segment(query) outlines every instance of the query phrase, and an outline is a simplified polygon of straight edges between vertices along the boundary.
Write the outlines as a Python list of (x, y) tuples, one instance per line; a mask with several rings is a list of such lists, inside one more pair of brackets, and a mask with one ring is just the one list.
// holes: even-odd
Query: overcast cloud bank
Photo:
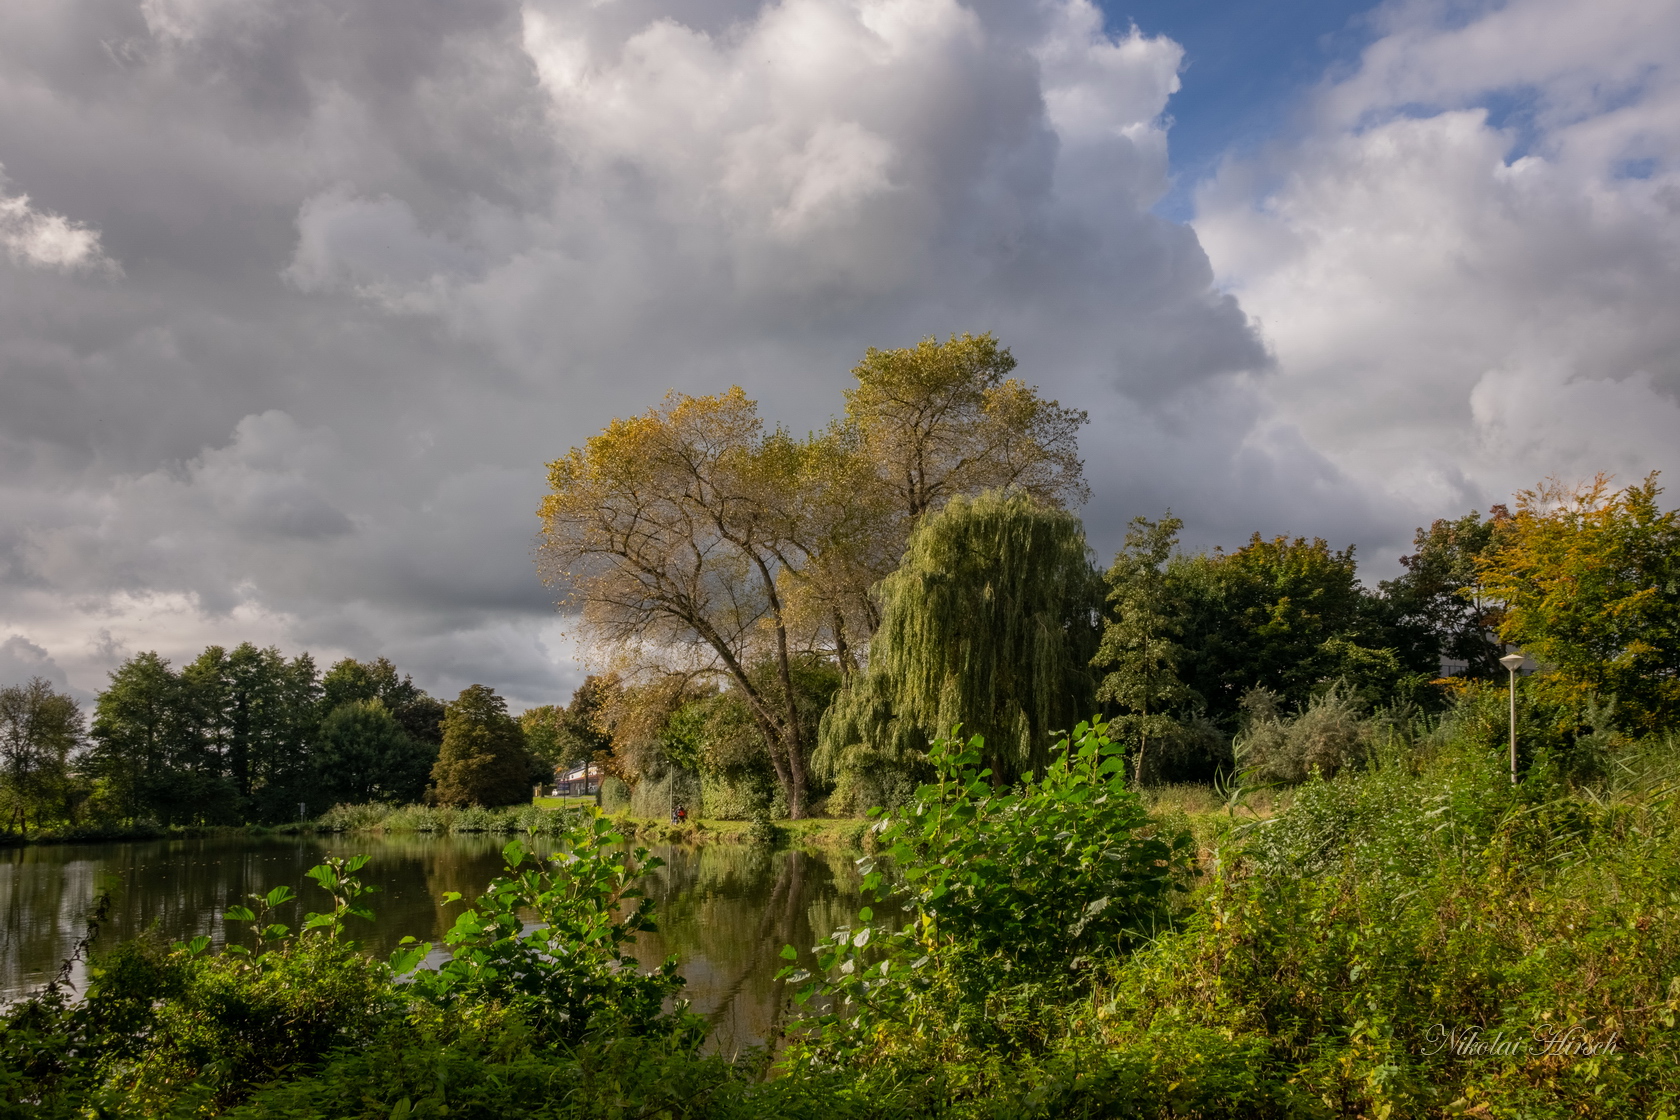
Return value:
[[(1669, 467), (1679, 429), (1675, 325), (1680, 187), (1675, 170), (1675, 5), (1515, 3), (1445, 29), (1433, 8), (1395, 7), (1357, 72), (1316, 92), (1305, 133), (1205, 186), (1193, 229), (1151, 213), (1167, 186), (1167, 117), (1183, 52), (1147, 32), (1108, 33), (1090, 3), (790, 0), (779, 3), (257, 3), (252, 0), (82, 0), (0, 12), (0, 372), (0, 674), (40, 671), (92, 691), (121, 656), (152, 647), (177, 657), (246, 638), (333, 656), (385, 654), (441, 695), (483, 680), (522, 704), (562, 700), (581, 673), (529, 555), (545, 461), (672, 388), (708, 393), (738, 382), (795, 429), (824, 422), (864, 347), (990, 328), (1015, 349), (1024, 377), (1093, 416), (1085, 437), (1094, 542), (1111, 551), (1129, 516), (1174, 507), (1195, 544), (1236, 543), (1253, 530), (1323, 534), (1390, 565), (1417, 522), (1495, 500), (1545, 474)], [(1491, 124), (1486, 105), (1521, 106)]]

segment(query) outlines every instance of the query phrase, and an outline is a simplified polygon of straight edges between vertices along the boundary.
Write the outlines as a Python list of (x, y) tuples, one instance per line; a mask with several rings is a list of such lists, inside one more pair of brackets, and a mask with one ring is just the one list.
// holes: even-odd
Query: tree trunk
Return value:
[(857, 672), (857, 663), (846, 637), (843, 614), (838, 610), (834, 610), (833, 618), (836, 657), (843, 681), (849, 681)]
[(789, 744), (788, 755), (790, 781), (788, 795), (790, 820), (799, 820), (804, 818), (805, 810), (805, 797), (807, 790), (807, 781), (801, 745), (796, 739)]

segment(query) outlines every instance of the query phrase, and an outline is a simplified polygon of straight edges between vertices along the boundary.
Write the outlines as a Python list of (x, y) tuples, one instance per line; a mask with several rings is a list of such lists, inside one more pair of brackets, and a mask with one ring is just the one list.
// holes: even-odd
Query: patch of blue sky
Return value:
[(1195, 185), (1214, 174), (1227, 154), (1244, 155), (1293, 128), (1305, 94), (1329, 78), (1348, 71), (1380, 30), (1368, 16), (1376, 7), (1368, 0), (1099, 0), (1110, 33), (1126, 33), (1133, 24), (1147, 35), (1166, 35), (1186, 48), (1181, 89), (1168, 103), (1171, 187), (1155, 211), (1176, 221), (1192, 218)]
[(1662, 161), (1655, 157), (1644, 157), (1620, 160), (1612, 166), (1612, 174), (1614, 178), (1643, 180), (1653, 178), (1662, 168)]

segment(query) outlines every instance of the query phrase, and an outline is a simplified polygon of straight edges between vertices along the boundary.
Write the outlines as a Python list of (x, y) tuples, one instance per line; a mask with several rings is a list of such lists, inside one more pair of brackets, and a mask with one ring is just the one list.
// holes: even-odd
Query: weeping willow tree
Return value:
[(1095, 683), (1088, 666), (1099, 639), (1098, 608), (1103, 590), (1078, 518), (1017, 491), (987, 491), (974, 498), (957, 498), (923, 520), (911, 536), (902, 566), (877, 586), (882, 619), (870, 645), (868, 669), (845, 686), (823, 718), (813, 766), (837, 784), (831, 805), (853, 809), (900, 800), (919, 779), (928, 741), (960, 724), (964, 734), (984, 735), (988, 763), (1002, 781), (1045, 765), (1052, 732), (1068, 729), (1091, 713)]

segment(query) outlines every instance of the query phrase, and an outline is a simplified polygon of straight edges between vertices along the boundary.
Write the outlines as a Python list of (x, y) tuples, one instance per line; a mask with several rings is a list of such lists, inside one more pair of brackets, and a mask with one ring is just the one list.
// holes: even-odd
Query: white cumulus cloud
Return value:
[(0, 165), (0, 245), (14, 262), (30, 266), (65, 271), (99, 269), (114, 272), (121, 271), (116, 263), (104, 255), (98, 231), (62, 215), (33, 207), (29, 194), (9, 193), (4, 168)]
[(1514, 0), (1465, 20), (1432, 3), (1396, 6), (1356, 72), (1320, 92), (1307, 135), (1256, 160), (1229, 164), (1200, 194), (1195, 227), (1223, 280), (1260, 323), (1279, 365), (1267, 395), (1307, 440), (1369, 489), (1432, 515), (1497, 501), (1549, 474), (1576, 478), (1604, 469), (1632, 477), (1657, 468), (1680, 480), (1680, 212), (1680, 4), (1622, 0), (1586, 5), (1543, 0)]

